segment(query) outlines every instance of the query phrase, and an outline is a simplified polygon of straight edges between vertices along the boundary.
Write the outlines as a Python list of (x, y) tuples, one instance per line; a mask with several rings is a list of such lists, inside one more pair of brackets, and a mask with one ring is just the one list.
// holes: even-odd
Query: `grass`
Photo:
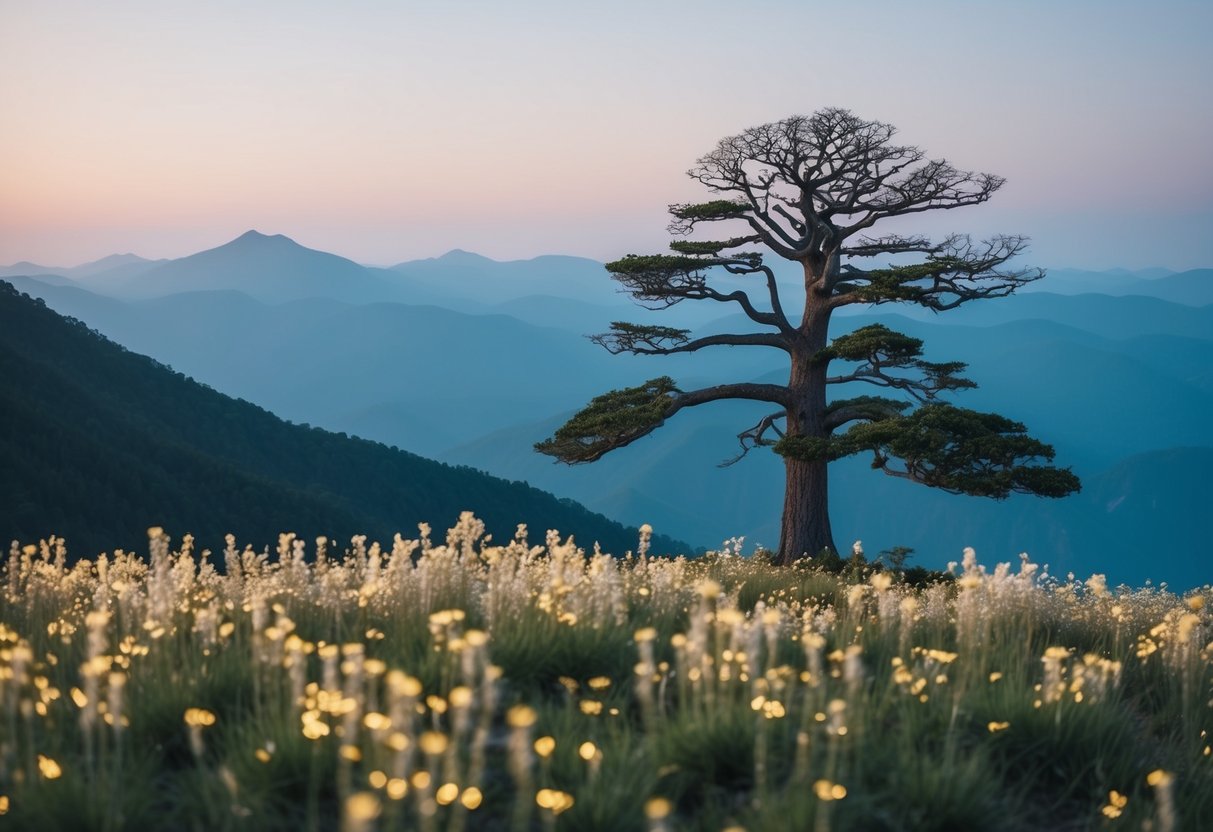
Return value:
[(438, 545), (423, 535), (385, 549), (356, 538), (339, 559), (326, 541), (309, 556), (287, 535), (274, 556), (227, 547), (223, 567), (152, 529), (146, 558), (123, 552), (70, 564), (61, 540), (12, 550), (0, 569), (0, 826), (6, 829), (461, 830), (863, 830), (1201, 829), (1213, 814), (1211, 590), (1109, 589), (1100, 578), (1062, 584), (1039, 575), (1032, 564), (986, 570), (971, 555), (953, 578), (935, 581), (848, 563), (841, 574), (802, 564), (784, 569), (728, 551), (695, 560), (646, 558), (587, 554), (553, 535), (534, 547), (522, 535), (504, 547), (488, 545), (470, 514)]

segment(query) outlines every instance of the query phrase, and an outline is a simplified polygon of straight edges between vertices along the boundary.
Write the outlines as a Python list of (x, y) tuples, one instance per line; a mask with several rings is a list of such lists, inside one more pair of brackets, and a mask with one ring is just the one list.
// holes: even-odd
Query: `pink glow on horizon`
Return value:
[[(522, 0), (506, 13), (494, 4), (360, 4), (345, 12), (320, 3), (122, 4), (119, 9), (81, 2), (8, 4), (0, 16), (0, 98), (9, 114), (0, 142), (0, 264), (23, 260), (65, 266), (128, 250), (146, 257), (175, 257), (214, 247), (253, 227), (364, 262), (387, 264), (464, 247), (503, 260), (561, 252), (601, 258), (663, 246), (666, 203), (703, 196), (682, 173), (719, 138), (754, 123), (834, 104), (898, 125), (902, 139), (963, 166), (1001, 173), (1010, 183), (989, 205), (928, 221), (929, 230), (1008, 231), (1033, 236), (1033, 259), (1050, 265), (1190, 267), (1213, 264), (1213, 242), (1203, 231), (1213, 219), (1213, 113), (1200, 105), (1213, 78), (1213, 60), (1203, 41), (1213, 22), (1213, 6), (1172, 0), (1157, 7), (1078, 0), (1061, 8), (1042, 2), (964, 10), (949, 2), (871, 3), (870, 16), (790, 2), (663, 4), (660, 9), (569, 10), (553, 2)], [(728, 40), (778, 15), (780, 27), (759, 26), (766, 46), (759, 61), (741, 57)], [(861, 31), (864, 61), (853, 51)]]

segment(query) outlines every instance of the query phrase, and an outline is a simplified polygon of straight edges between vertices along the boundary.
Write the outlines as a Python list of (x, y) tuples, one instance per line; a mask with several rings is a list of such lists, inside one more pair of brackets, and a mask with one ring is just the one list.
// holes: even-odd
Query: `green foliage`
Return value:
[(912, 556), (915, 551), (912, 547), (898, 545), (882, 551), (879, 554), (877, 560), (888, 564), (889, 568), (895, 572), (900, 573), (904, 571), (906, 561)]
[(835, 400), (828, 405), (826, 409), (827, 416), (844, 410), (856, 413), (862, 418), (871, 421), (875, 421), (895, 417), (911, 407), (911, 403), (877, 396), (862, 396), (852, 398)]
[(859, 284), (847, 283), (840, 284), (839, 291), (856, 297), (870, 303), (880, 303), (901, 301), (918, 302), (929, 296), (930, 285), (919, 285), (917, 281), (923, 281), (946, 271), (940, 263), (933, 261), (927, 261), (922, 263), (864, 271), (864, 282)]
[(858, 451), (848, 449), (838, 438), (831, 436), (819, 437), (813, 436), (798, 435), (782, 437), (772, 445), (772, 450), (783, 457), (803, 461), (834, 461)]
[(919, 339), (896, 332), (881, 324), (872, 324), (860, 328), (851, 333), (839, 336), (833, 340), (825, 354), (830, 358), (836, 358), (851, 361), (864, 361), (879, 355), (895, 360), (913, 358), (921, 355), (923, 342)]
[(535, 449), (566, 463), (589, 462), (597, 459), (610, 450), (627, 444), (659, 427), (670, 411), (671, 396), (679, 391), (671, 377), (658, 377), (638, 386), (609, 392), (595, 398), (556, 432), (552, 438), (536, 444)]
[(750, 210), (750, 206), (744, 202), (729, 200), (715, 200), (701, 203), (676, 204), (669, 206), (669, 213), (678, 220), (691, 221), (708, 221), (744, 217)]
[(690, 330), (656, 325), (643, 325), (617, 321), (610, 324), (611, 333), (605, 335), (593, 336), (593, 340), (600, 342), (611, 341), (622, 348), (627, 349), (640, 345), (652, 347), (665, 347), (681, 345), (688, 342)]
[(623, 258), (605, 264), (605, 268), (613, 274), (626, 276), (647, 275), (670, 275), (694, 273), (717, 264), (718, 260), (714, 258), (659, 254), (661, 255), (628, 255)]
[(718, 255), (725, 249), (751, 242), (753, 238), (741, 237), (722, 241), (695, 241), (679, 240), (671, 241), (669, 245), (670, 249), (681, 254), (690, 255)]
[(982, 413), (941, 403), (931, 403), (906, 416), (855, 425), (838, 439), (845, 454), (867, 450), (874, 453), (874, 467), (885, 467), (891, 458), (903, 461), (906, 473), (919, 482), (951, 492), (1003, 499), (1014, 491), (1060, 498), (1081, 488), (1078, 480), (1069, 470), (1030, 464), (1036, 459), (1053, 460), (1053, 448), (1027, 435), (1025, 426), (997, 414)]

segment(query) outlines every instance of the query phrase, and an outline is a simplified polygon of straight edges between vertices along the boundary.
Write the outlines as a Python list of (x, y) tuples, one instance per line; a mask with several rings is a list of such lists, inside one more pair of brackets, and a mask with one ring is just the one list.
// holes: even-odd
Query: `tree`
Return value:
[[(619, 322), (591, 339), (614, 354), (665, 355), (721, 346), (760, 346), (785, 352), (791, 365), (787, 384), (738, 382), (684, 392), (668, 376), (599, 396), (535, 449), (569, 464), (591, 462), (650, 433), (682, 409), (725, 399), (746, 399), (770, 404), (772, 411), (740, 435), (741, 457), (755, 447), (768, 446), (785, 459), (786, 485), (779, 554), (782, 563), (827, 549), (836, 552), (828, 515), (827, 466), (830, 461), (867, 451), (875, 470), (954, 493), (1004, 498), (1014, 491), (1058, 498), (1080, 489), (1072, 472), (1042, 464), (1054, 458), (1053, 448), (1027, 435), (1024, 425), (1001, 416), (959, 408), (939, 400), (941, 394), (973, 387), (960, 362), (935, 363), (924, 360), (921, 341), (875, 323), (828, 341), (833, 311), (852, 304), (912, 303), (939, 312), (973, 300), (1002, 297), (1045, 274), (1042, 270), (1003, 268), (1027, 244), (1025, 237), (1002, 235), (980, 242), (959, 233), (934, 242), (920, 235), (868, 234), (873, 225), (905, 215), (983, 204), (1005, 183), (1000, 176), (958, 170), (945, 160), (928, 160), (920, 148), (895, 144), (892, 125), (862, 119), (840, 108), (753, 127), (722, 140), (687, 173), (717, 197), (704, 203), (670, 205), (671, 253), (625, 257), (605, 266), (639, 303), (661, 309), (688, 299), (736, 305), (759, 331), (692, 337), (690, 330)], [(788, 315), (774, 271), (763, 261), (768, 253), (800, 265), (803, 272), (803, 310), (798, 321)], [(898, 395), (828, 399), (827, 387), (856, 382), (882, 387)], [(703, 224), (733, 226), (734, 234), (712, 242), (688, 239)], [(760, 302), (745, 291), (718, 288), (725, 274), (756, 280)]]

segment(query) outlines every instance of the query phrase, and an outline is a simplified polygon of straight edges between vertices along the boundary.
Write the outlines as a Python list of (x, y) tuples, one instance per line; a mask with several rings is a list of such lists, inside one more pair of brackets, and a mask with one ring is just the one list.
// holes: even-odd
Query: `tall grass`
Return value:
[(285, 534), (274, 554), (229, 546), (215, 557), (151, 528), (147, 557), (121, 552), (69, 564), (62, 540), (12, 549), (0, 570), (0, 827), (8, 829), (249, 829), (592, 830), (1205, 829), (1213, 818), (1211, 590), (1109, 589), (1101, 578), (1058, 584), (1027, 562), (988, 571), (969, 552), (953, 579), (911, 588), (893, 571), (851, 568), (844, 577), (803, 564), (782, 569), (728, 550), (695, 560), (649, 558), (645, 541), (625, 558), (585, 552), (553, 533), (531, 546), (523, 529), (504, 546), (483, 539), (483, 526), (469, 513), (437, 543), (424, 525), (417, 540), (395, 539), (389, 549), (357, 537), (338, 555), (323, 538), (310, 546)]

